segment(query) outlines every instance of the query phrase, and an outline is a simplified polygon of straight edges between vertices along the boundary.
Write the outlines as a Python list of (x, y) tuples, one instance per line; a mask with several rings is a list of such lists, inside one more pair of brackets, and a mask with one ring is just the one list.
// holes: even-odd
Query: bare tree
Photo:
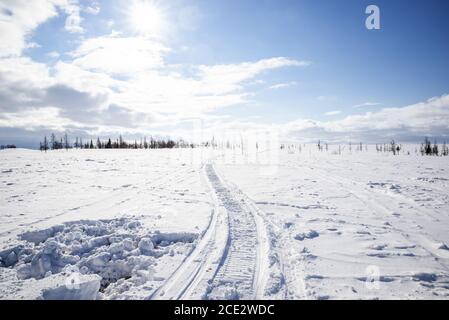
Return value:
[(64, 135), (64, 147), (67, 151), (68, 150), (70, 146), (69, 147), (68, 136), (66, 132)]
[(56, 134), (52, 133), (50, 139), (50, 141), (51, 149), (54, 150), (57, 148), (57, 144), (55, 135)]
[(43, 149), (46, 153), (49, 148), (47, 137), (45, 135), (43, 143)]

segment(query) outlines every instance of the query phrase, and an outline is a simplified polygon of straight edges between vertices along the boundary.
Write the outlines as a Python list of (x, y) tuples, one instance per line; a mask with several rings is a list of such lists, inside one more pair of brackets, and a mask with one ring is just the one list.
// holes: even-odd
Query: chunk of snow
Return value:
[(297, 240), (302, 241), (306, 239), (311, 239), (315, 238), (319, 236), (319, 234), (318, 232), (314, 230), (310, 230), (310, 231), (304, 233), (300, 233), (296, 234), (294, 238)]
[(76, 274), (76, 281), (71, 285), (67, 283), (67, 279), (65, 279), (65, 283), (61, 284), (59, 282), (52, 287), (42, 289), (42, 298), (45, 300), (96, 300), (100, 286), (101, 277), (97, 275), (88, 275)]
[(36, 244), (43, 242), (49, 238), (54, 236), (56, 233), (61, 231), (64, 229), (64, 225), (59, 225), (46, 229), (26, 232), (21, 235), (21, 239)]
[(152, 240), (149, 238), (142, 238), (139, 243), (138, 246), (141, 252), (144, 254), (150, 255), (152, 252), (154, 248), (154, 246)]
[(156, 234), (151, 237), (152, 242), (157, 245), (167, 245), (171, 243), (182, 242), (186, 243), (190, 243), (194, 242), (197, 237), (197, 234), (189, 233), (158, 233), (160, 234)]

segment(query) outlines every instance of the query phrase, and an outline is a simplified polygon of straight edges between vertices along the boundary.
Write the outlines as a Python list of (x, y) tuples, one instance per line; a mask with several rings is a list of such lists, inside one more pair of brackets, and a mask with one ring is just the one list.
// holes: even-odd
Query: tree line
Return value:
[[(52, 133), (49, 138), (45, 137), (40, 143), (40, 151), (64, 149), (147, 149), (184, 148), (194, 148), (198, 146), (217, 148), (219, 145), (214, 139), (197, 145), (186, 142), (181, 139), (176, 141), (171, 139), (154, 139), (152, 136), (148, 141), (145, 136), (138, 141), (134, 140), (133, 142), (125, 141), (121, 135), (116, 139), (111, 139), (101, 140), (98, 136), (95, 142), (92, 138), (84, 141), (80, 138), (76, 137), (73, 143), (70, 142), (67, 133), (62, 137), (58, 138)], [(431, 156), (449, 156), (449, 149), (445, 141), (440, 146), (435, 139), (433, 145), (427, 136), (422, 144), (414, 150), (416, 154)], [(389, 143), (383, 144), (375, 144), (376, 152), (390, 152), (397, 156), (404, 148), (393, 140)], [(368, 151), (368, 145), (361, 142), (357, 144), (349, 142), (348, 147), (349, 151), (355, 150), (358, 151)], [(317, 147), (319, 151), (329, 151), (328, 143), (318, 140)], [(287, 149), (296, 148), (296, 145), (289, 145), (281, 144), (280, 149), (289, 148)], [(341, 154), (346, 147), (339, 145), (338, 154)], [(6, 146), (1, 146), (2, 148), (14, 148), (13, 144)], [(226, 148), (231, 148), (231, 144), (227, 140)], [(232, 145), (232, 148), (239, 147), (241, 145)], [(299, 152), (301, 152), (301, 145), (299, 145)], [(256, 149), (258, 149), (258, 143), (256, 142)], [(411, 152), (407, 151), (408, 155)]]
[(83, 142), (83, 138), (76, 137), (74, 142), (70, 143), (67, 133), (62, 137), (58, 138), (52, 133), (49, 138), (45, 137), (40, 143), (40, 151), (67, 149), (122, 149), (146, 149), (185, 148), (189, 147), (193, 149), (194, 145), (188, 143), (181, 139), (176, 141), (171, 139), (154, 139), (152, 136), (148, 141), (146, 137), (141, 138), (140, 141), (134, 140), (134, 142), (125, 141), (121, 135), (116, 139), (107, 138), (106, 140), (101, 140), (98, 136), (95, 143), (93, 139), (88, 139)]
[(16, 147), (16, 145), (12, 144), (8, 144), (6, 145), (1, 145), (0, 148), (1, 150), (6, 149), (15, 149)]
[[(415, 148), (415, 154), (420, 154), (423, 156), (449, 156), (449, 148), (445, 141), (439, 145), (435, 139), (433, 145), (429, 138), (425, 137), (424, 142)], [(405, 154), (410, 155), (410, 151), (404, 149), (402, 144), (398, 144), (394, 139), (389, 143), (375, 144), (375, 148), (378, 153), (393, 153), (393, 155)], [(338, 144), (338, 150), (333, 150), (332, 153), (341, 155), (346, 148), (349, 152), (356, 151), (368, 151), (368, 144), (347, 142), (349, 143), (344, 145)], [(300, 153), (302, 149), (301, 144), (297, 145), (295, 144), (281, 144), (279, 149), (287, 149), (291, 153), (297, 149)], [(328, 143), (318, 140), (316, 146), (319, 151), (328, 151), (329, 147)], [(305, 143), (302, 147), (306, 147)]]
[[(449, 156), (449, 149), (445, 140), (442, 145), (438, 144), (435, 138), (433, 145), (429, 138), (425, 137), (419, 148), (415, 148), (415, 153), (424, 156)], [(402, 149), (402, 145), (397, 145), (393, 139), (390, 144), (378, 145), (376, 143), (376, 150), (379, 152), (391, 152), (395, 155), (399, 153)]]

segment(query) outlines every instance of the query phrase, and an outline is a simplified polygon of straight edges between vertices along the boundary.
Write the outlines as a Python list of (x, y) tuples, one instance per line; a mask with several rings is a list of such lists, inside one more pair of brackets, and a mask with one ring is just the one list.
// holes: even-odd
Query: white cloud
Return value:
[(36, 62), (27, 57), (12, 57), (0, 59), (0, 78), (3, 82), (0, 89), (10, 85), (20, 84), (30, 88), (41, 88), (52, 84), (52, 80), (49, 74), (47, 66), (45, 64)]
[(69, 125), (73, 125), (73, 123), (70, 119), (62, 118), (59, 113), (59, 109), (54, 107), (47, 107), (45, 108), (33, 108), (23, 112), (19, 113), (3, 113), (0, 119), (0, 127), (9, 128), (33, 128), (31, 129), (43, 128), (43, 127), (49, 130), (64, 131), (64, 128)]
[(374, 102), (363, 102), (365, 103), (358, 104), (353, 106), (353, 108), (360, 108), (367, 107), (376, 106), (380, 105), (380, 103)]
[(80, 91), (90, 92), (96, 94), (109, 94), (113, 91), (121, 91), (126, 87), (126, 83), (123, 81), (114, 79), (110, 75), (103, 73), (85, 70), (73, 64), (60, 61), (58, 61), (54, 68), (54, 78), (56, 82), (73, 88)]
[(269, 70), (285, 67), (294, 66), (308, 66), (310, 63), (306, 61), (299, 61), (290, 59), (283, 57), (275, 57), (277, 58), (264, 59), (254, 62), (248, 62), (236, 64), (205, 66), (204, 65), (199, 67), (200, 75), (206, 87), (202, 87), (206, 93), (209, 90), (214, 93), (223, 93), (235, 91), (241, 89), (241, 85), (244, 81), (253, 79), (257, 75)]
[(33, 49), (42, 47), (37, 43), (35, 42), (30, 42), (26, 44), (25, 49)]
[(130, 75), (141, 72), (160, 67), (163, 65), (163, 56), (170, 50), (158, 42), (142, 37), (122, 37), (117, 34), (112, 34), (108, 36), (87, 39), (71, 54), (75, 58), (73, 63), (86, 70), (90, 70), (102, 72), (109, 74), (119, 74)]
[(51, 18), (57, 16), (57, 7), (63, 7), (67, 6), (67, 0), (42, 0), (38, 1), (20, 0), (4, 0), (0, 2), (0, 57), (13, 55), (17, 56), (21, 54), (23, 49), (27, 47), (26, 41), (34, 29), (39, 25)]
[(92, 15), (96, 15), (100, 13), (101, 9), (99, 3), (97, 1), (93, 1), (90, 5), (83, 7), (83, 11), (87, 13)]
[[(95, 86), (110, 89), (110, 98), (112, 102), (122, 106), (132, 112), (168, 113), (175, 114), (182, 118), (193, 114), (198, 115), (216, 109), (244, 103), (251, 93), (245, 91), (246, 83), (265, 71), (282, 67), (307, 65), (309, 63), (280, 57), (236, 64), (189, 66), (187, 74), (184, 66), (165, 65), (165, 56), (170, 50), (154, 40), (143, 37), (123, 37), (119, 34), (85, 40), (72, 54), (75, 60), (70, 65), (66, 64), (63, 69), (76, 67), (74, 82), (82, 71), (88, 76), (103, 77), (103, 81), (93, 81)], [(126, 81), (115, 81), (116, 89), (112, 90), (112, 80), (117, 75), (126, 76)], [(73, 70), (65, 75), (73, 74)], [(58, 69), (63, 65), (59, 64)]]
[(413, 130), (423, 131), (438, 127), (443, 128), (449, 128), (449, 95), (444, 95), (440, 97), (435, 97), (423, 102), (400, 108), (385, 108), (377, 112), (368, 112), (362, 115), (355, 115), (349, 116), (344, 119), (329, 125), (328, 127), (336, 131), (345, 131), (349, 130), (353, 131), (368, 130), (406, 129)]
[(208, 66), (204, 65), (196, 67), (192, 65), (189, 76), (183, 75), (182, 70), (171, 69), (167, 65), (165, 73), (155, 72), (149, 72), (135, 76), (126, 83), (127, 88), (122, 92), (115, 95), (121, 105), (131, 105), (139, 111), (151, 110), (155, 112), (166, 112), (177, 113), (183, 116), (202, 113), (238, 104), (247, 103), (247, 98), (253, 94), (246, 90), (246, 83), (265, 71), (281, 67), (301, 65), (301, 62), (284, 58), (274, 58), (235, 64)]
[[(209, 119), (208, 128), (209, 132), (268, 128), (265, 124), (239, 120), (214, 119), (206, 115), (209, 111), (242, 103), (251, 95), (246, 84), (249, 80), (253, 81), (257, 75), (271, 68), (299, 64), (285, 59), (280, 65), (277, 58), (266, 60), (276, 62), (267, 64), (264, 60), (233, 65), (207, 66), (192, 67), (190, 76), (183, 75), (181, 71), (167, 66), (170, 71), (140, 73), (126, 80), (119, 80), (104, 72), (86, 70), (73, 63), (59, 61), (50, 72), (47, 66), (24, 57), (0, 59), (0, 100), (3, 106), (12, 106), (12, 109), (3, 109), (0, 118), (0, 127), (19, 128), (30, 130), (60, 130), (77, 128), (93, 134), (97, 132), (133, 132), (137, 134), (170, 128), (180, 135), (186, 131), (175, 126), (195, 117)], [(440, 136), (449, 135), (449, 95), (443, 95), (424, 102), (399, 108), (386, 108), (376, 112), (368, 112), (331, 121), (316, 121), (308, 119), (301, 119), (271, 128), (279, 130), (289, 137), (299, 137), (313, 140), (319, 138), (329, 141), (354, 140), (382, 142), (386, 139), (420, 139), (425, 135)], [(338, 113), (330, 111), (329, 115)]]
[(59, 58), (60, 56), (59, 52), (55, 51), (50, 51), (52, 52), (48, 52), (47, 55), (49, 57), (55, 59)]
[(359, 115), (351, 115), (339, 120), (329, 121), (298, 120), (289, 123), (283, 126), (287, 135), (295, 137), (309, 137), (312, 139), (323, 137), (336, 140), (341, 139), (357, 138), (363, 140), (379, 141), (379, 139), (393, 138), (407, 140), (418, 140), (427, 135), (441, 137), (449, 137), (449, 95), (442, 95), (444, 96), (432, 98), (426, 101), (407, 106), (395, 108), (385, 108), (377, 112), (369, 112)]
[(68, 32), (77, 33), (81, 33), (85, 31), (81, 26), (82, 19), (80, 15), (80, 10), (78, 0), (39, 0), (35, 1), (23, 0), (4, 0), (0, 2), (0, 57), (11, 56), (21, 56), (23, 49), (35, 48), (40, 46), (33, 42), (27, 43), (34, 30), (41, 24), (58, 15), (58, 9), (63, 10), (67, 15), (65, 23), (65, 28)]
[(340, 114), (342, 112), (339, 110), (333, 110), (335, 111), (330, 111), (325, 113), (324, 115), (328, 116), (332, 116)]
[[(190, 66), (186, 75), (184, 66), (166, 66), (159, 48), (155, 48), (151, 40), (140, 38), (123, 38), (117, 35), (87, 40), (73, 52), (74, 60), (65, 62), (59, 61), (52, 67), (36, 63), (28, 58), (3, 59), (4, 65), (0, 64), (0, 75), (4, 75), (0, 83), (5, 88), (14, 88), (15, 92), (9, 92), (7, 96), (22, 114), (46, 108), (57, 108), (59, 113), (51, 112), (51, 117), (61, 116), (61, 123), (66, 124), (68, 118), (78, 125), (93, 125), (92, 120), (96, 121), (97, 128), (104, 130), (107, 125), (105, 119), (116, 128), (126, 129), (139, 127), (148, 129), (149, 123), (154, 124), (157, 118), (158, 125), (165, 123), (173, 124), (193, 117), (204, 117), (207, 112), (217, 109), (245, 103), (252, 93), (247, 90), (249, 80), (253, 81), (260, 73), (277, 68), (304, 65), (299, 61), (283, 58), (274, 58), (245, 63), (213, 66)], [(157, 56), (152, 61), (148, 61), (144, 68), (139, 64), (120, 57), (121, 45), (130, 50), (126, 54), (142, 59)], [(10, 112), (4, 115), (14, 125), (23, 125), (30, 129), (36, 122), (29, 120), (19, 121), (20, 116)], [(115, 55), (116, 60), (102, 60), (102, 57), (110, 57)], [(33, 100), (29, 101), (16, 100), (23, 96)], [(16, 84), (31, 82), (23, 87)], [(63, 99), (64, 94), (68, 99)]]
[(269, 87), (269, 89), (279, 89), (293, 86), (297, 85), (297, 82), (296, 82), (292, 81), (294, 82), (283, 83), (275, 84)]

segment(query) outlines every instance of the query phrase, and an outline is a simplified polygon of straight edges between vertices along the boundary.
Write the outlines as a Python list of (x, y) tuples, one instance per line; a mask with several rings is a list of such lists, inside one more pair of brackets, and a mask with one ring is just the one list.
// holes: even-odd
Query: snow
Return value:
[[(413, 154), (414, 146), (408, 146), (411, 154), (394, 155), (374, 151), (345, 153), (341, 155), (315, 150), (316, 146), (308, 146), (301, 151), (283, 152), (275, 175), (260, 175), (262, 165), (239, 162), (233, 164), (217, 163), (217, 167), (226, 178), (238, 186), (257, 206), (264, 215), (271, 231), (274, 266), (279, 262), (281, 273), (286, 281), (280, 291), (275, 284), (268, 291), (268, 297), (293, 299), (411, 299), (446, 299), (449, 295), (449, 252), (446, 248), (449, 241), (449, 183), (448, 157), (424, 157)], [(378, 279), (378, 286), (371, 288), (366, 280)], [(273, 274), (279, 278), (279, 271)]]
[[(37, 280), (47, 278), (53, 275), (66, 272), (67, 268), (81, 275), (93, 275), (98, 276), (100, 280), (96, 293), (101, 297), (106, 298), (115, 297), (123, 291), (123, 287), (132, 285), (137, 286), (143, 284), (149, 285), (154, 279), (153, 268), (156, 264), (156, 260), (163, 259), (164, 255), (173, 256), (174, 249), (178, 249), (178, 243), (191, 243), (196, 239), (195, 235), (182, 233), (178, 234), (174, 233), (165, 234), (159, 233), (152, 234), (142, 227), (139, 222), (130, 218), (121, 218), (112, 220), (84, 221), (74, 221), (43, 230), (26, 232), (19, 237), (27, 241), (25, 245), (19, 245), (0, 252), (3, 262), (1, 266), (15, 270), (18, 279), (25, 280), (32, 278)], [(46, 293), (43, 297), (60, 298), (71, 297), (65, 288), (59, 288)], [(88, 293), (94, 284), (87, 281)]]
[(318, 232), (314, 230), (310, 230), (304, 233), (300, 233), (296, 234), (294, 238), (297, 240), (302, 241), (306, 239), (311, 239), (315, 238), (319, 236)]
[(449, 171), (446, 157), (424, 157), (414, 153), (416, 146), (406, 146), (400, 155), (376, 152), (371, 145), (367, 151), (346, 150), (339, 154), (337, 146), (331, 146), (329, 151), (318, 151), (315, 145), (277, 150), (277, 162), (268, 164), (260, 160), (259, 155), (248, 155), (240, 149), (126, 150), (78, 150), (41, 152), (21, 149), (0, 151), (0, 196), (2, 200), (0, 232), (0, 299), (396, 299), (448, 299), (449, 293)]
[(43, 279), (39, 280), (32, 279), (22, 280), (18, 280), (15, 270), (11, 269), (3, 269), (0, 275), (0, 281), (2, 285), (0, 292), (2, 299), (48, 300), (93, 300), (97, 298), (100, 285), (101, 277), (97, 275), (87, 275), (76, 273), (72, 273), (70, 269), (55, 275), (50, 275)]

